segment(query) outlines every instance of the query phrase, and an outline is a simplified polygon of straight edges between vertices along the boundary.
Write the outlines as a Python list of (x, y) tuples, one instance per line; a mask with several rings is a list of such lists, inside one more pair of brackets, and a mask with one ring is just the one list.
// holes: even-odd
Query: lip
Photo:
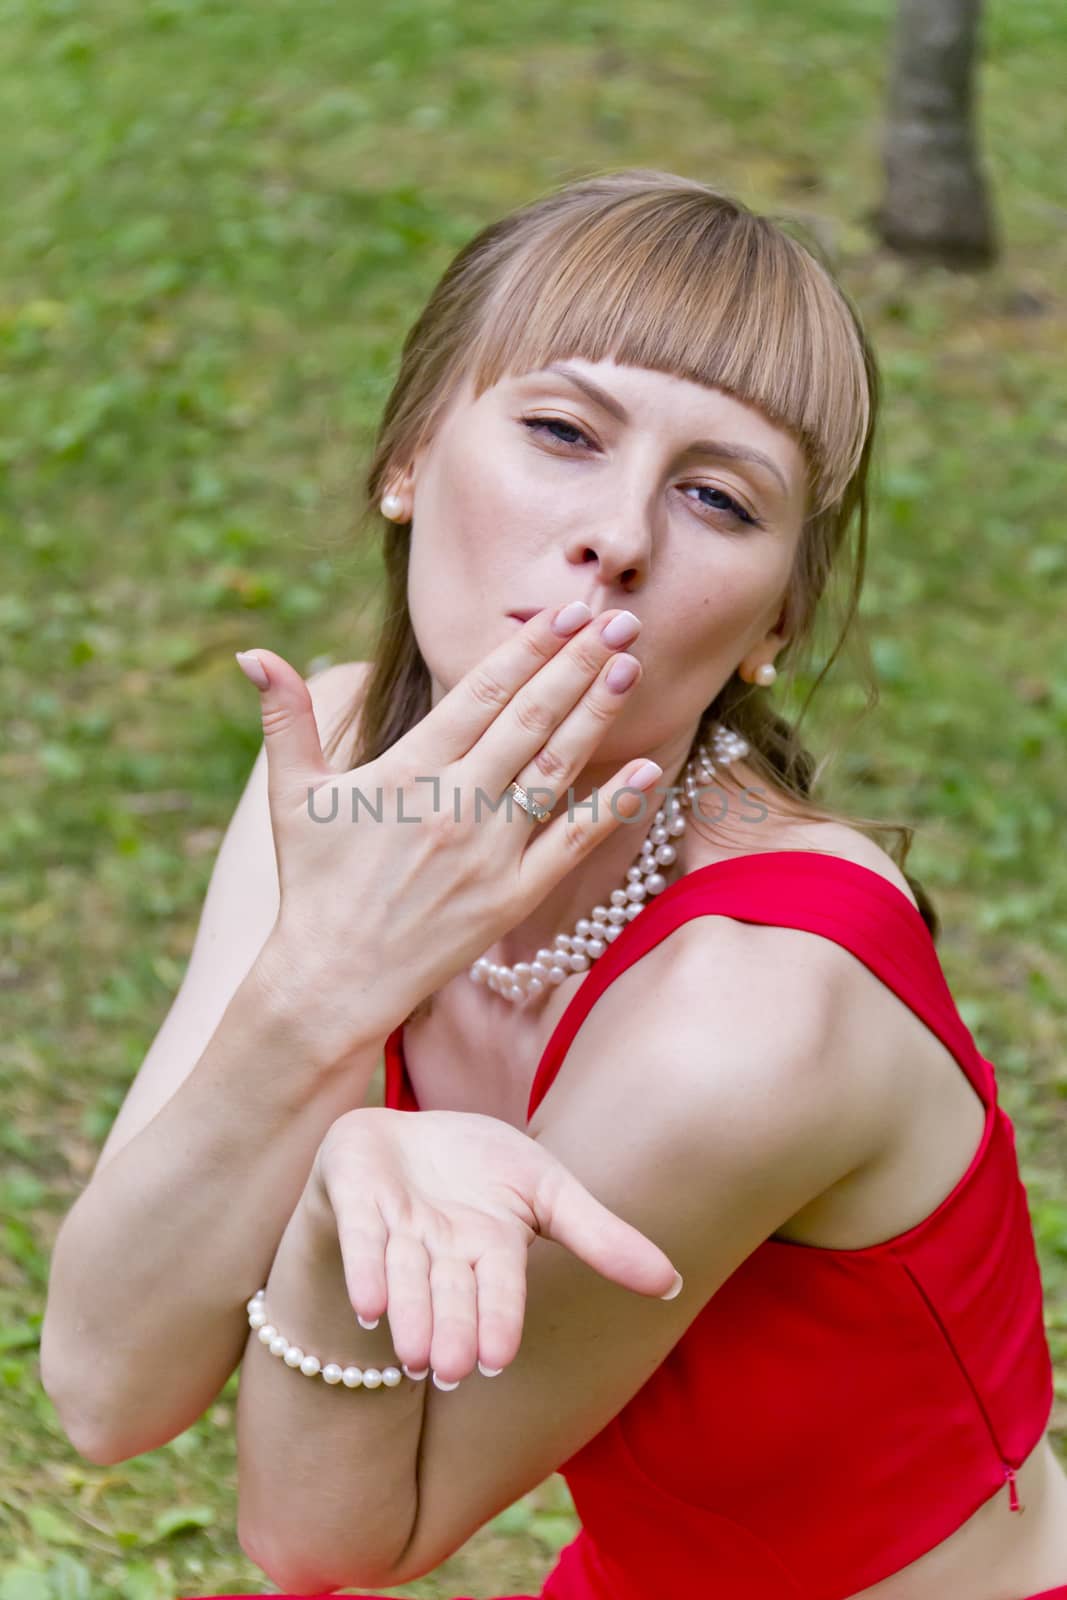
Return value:
[(541, 606), (522, 608), (514, 610), (508, 612), (508, 616), (525, 623), (546, 607)]

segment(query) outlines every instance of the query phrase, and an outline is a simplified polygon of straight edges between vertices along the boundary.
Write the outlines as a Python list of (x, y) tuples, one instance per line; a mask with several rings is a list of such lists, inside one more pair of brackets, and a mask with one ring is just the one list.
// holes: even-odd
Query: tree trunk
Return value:
[(990, 207), (977, 155), (974, 124), (974, 75), (981, 0), (899, 0), (884, 152), (886, 189), (877, 224), (883, 241), (896, 252), (952, 266), (975, 266), (989, 263), (997, 253)]

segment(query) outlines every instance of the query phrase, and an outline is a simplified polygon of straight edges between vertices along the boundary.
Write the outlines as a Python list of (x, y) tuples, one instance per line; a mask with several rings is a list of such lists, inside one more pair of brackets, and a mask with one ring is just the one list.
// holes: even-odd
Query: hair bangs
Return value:
[[(783, 619), (788, 635), (778, 656), (791, 689), (810, 678), (798, 716), (786, 716), (768, 689), (742, 675), (740, 663), (717, 685), (709, 663), (709, 696), (689, 748), (692, 756), (718, 721), (745, 740), (756, 779), (791, 813), (899, 836), (894, 858), (903, 870), (914, 828), (909, 824), (847, 814), (819, 803), (814, 790), (826, 768), (804, 747), (803, 718), (852, 633), (863, 644), (858, 612), (868, 550), (870, 461), (879, 401), (876, 358), (854, 309), (816, 247), (705, 183), (665, 171), (633, 168), (576, 179), (496, 219), (471, 238), (449, 264), (405, 338), (398, 374), (385, 405), (365, 483), (366, 512), (381, 517), (385, 595), (374, 669), (362, 704), (353, 708), (348, 727), (360, 726), (348, 766), (374, 761), (423, 720), (432, 706), (432, 682), (412, 624), (407, 597), (413, 526), (386, 519), (381, 497), (400, 477), (410, 478), (421, 447), (432, 439), (457, 390), (474, 387), (475, 399), (502, 377), (534, 371), (570, 356), (656, 370), (732, 394), (790, 432), (803, 449), (809, 477), (809, 504), (784, 596)], [(906, 873), (932, 937), (937, 938), (938, 916), (917, 879)], [(816, 626), (824, 621), (840, 629), (828, 653)]]
[(524, 240), (514, 240), (490, 293), (467, 361), (476, 396), (506, 375), (527, 373), (569, 356), (647, 368), (728, 392), (795, 435), (809, 464), (809, 510), (816, 513), (842, 496), (860, 461), (871, 422), (869, 381), (862, 344), (850, 305), (812, 255), (780, 229), (722, 196), (673, 190), (666, 193), (595, 196), (576, 216), (567, 210), (538, 224)]

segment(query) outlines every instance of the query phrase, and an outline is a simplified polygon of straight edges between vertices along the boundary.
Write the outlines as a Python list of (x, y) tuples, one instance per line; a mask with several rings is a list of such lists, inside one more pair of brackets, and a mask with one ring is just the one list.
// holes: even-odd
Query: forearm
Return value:
[[(282, 1589), (307, 1593), (353, 1585), (388, 1585), (394, 1564), (409, 1539), (416, 1513), (417, 1459), (428, 1380), (403, 1380), (397, 1388), (353, 1389), (305, 1375), (268, 1351), (255, 1332), (250, 1332), (241, 1371), (237, 1411), (239, 1535), (242, 1548)], [(397, 1365), (386, 1315), (372, 1331), (360, 1327), (347, 1293), (336, 1223), (327, 1200), (315, 1200), (311, 1184), (284, 1233), (266, 1283), (264, 1301), (270, 1324), (307, 1355), (363, 1368)]]
[(369, 1041), (332, 1068), (311, 1048), (309, 1027), (291, 1007), (278, 1006), (252, 973), (239, 988), (197, 1065), (154, 1119), (98, 1171), (65, 1220), (54, 1247), (41, 1346), (42, 1379), (73, 1444), (95, 1460), (119, 1460), (157, 1447), (190, 1426), (218, 1393), (240, 1358), (248, 1330), (244, 1302), (262, 1284), (327, 1129), (340, 1114), (362, 1104), (380, 1054), (380, 1041)]

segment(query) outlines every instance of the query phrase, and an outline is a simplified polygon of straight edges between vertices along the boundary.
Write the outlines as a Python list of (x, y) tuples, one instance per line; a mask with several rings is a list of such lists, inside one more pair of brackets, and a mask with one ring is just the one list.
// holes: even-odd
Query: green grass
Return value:
[[(883, 699), (851, 735), (827, 797), (858, 812), (914, 818), (920, 828), (910, 861), (945, 916), (942, 963), (966, 1021), (998, 1070), (1002, 1102), (1014, 1120), (1037, 1233), (1058, 1382), (1055, 1440), (1067, 1454), (1067, 1065), (1067, 869), (1061, 845), (1067, 788), (1062, 366), (1067, 197), (1059, 90), (1067, 57), (1067, 20), (1042, 0), (996, 0), (988, 17), (980, 109), (1005, 252), (998, 267), (977, 279), (910, 270), (880, 254), (871, 235), (889, 9), (886, 0), (757, 0), (713, 9), (690, 0), (393, 1), (382, 10), (304, 0), (0, 0), (0, 82), (9, 135), (0, 141), (0, 253), (0, 694), (4, 710), (0, 988), (3, 995), (0, 1304), (0, 1600), (169, 1600), (176, 1594), (266, 1588), (235, 1542), (234, 1380), (195, 1427), (153, 1454), (106, 1469), (82, 1461), (66, 1442), (38, 1382), (37, 1345), (52, 1242), (180, 980), (217, 845), (259, 741), (258, 706), (232, 650), (264, 643), (301, 666), (365, 655), (376, 608), (377, 560), (351, 538), (353, 494), (409, 321), (456, 248), (483, 222), (552, 185), (599, 167), (659, 166), (723, 184), (758, 206), (804, 218), (829, 244), (877, 339), (888, 395), (865, 616)], [(555, 1477), (483, 1531), (439, 1573), (402, 1592), (425, 1597), (536, 1588), (573, 1526), (565, 1486)], [(861, 702), (844, 669), (811, 721), (814, 748)]]

